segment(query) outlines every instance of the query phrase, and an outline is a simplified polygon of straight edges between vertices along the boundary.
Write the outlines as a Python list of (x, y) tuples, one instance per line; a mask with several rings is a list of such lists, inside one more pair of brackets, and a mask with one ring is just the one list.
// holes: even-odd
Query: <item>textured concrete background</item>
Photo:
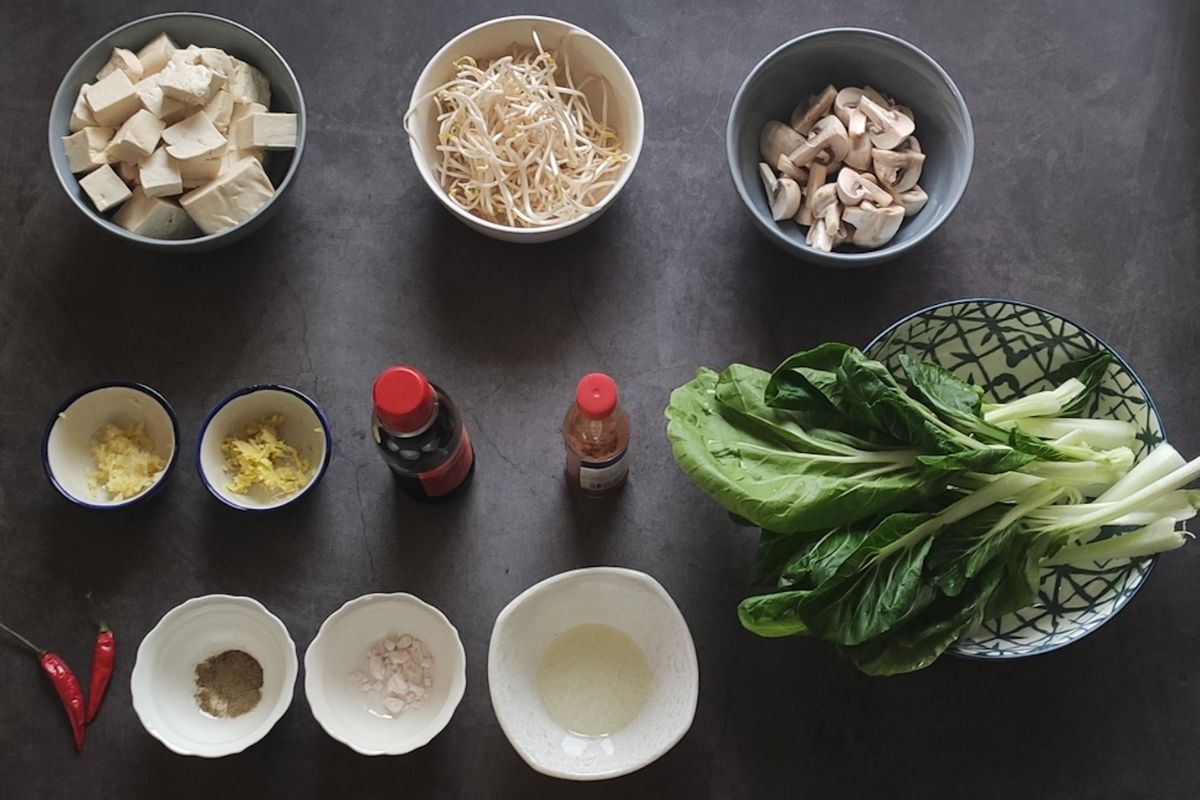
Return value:
[[(128, 248), (86, 222), (57, 187), (45, 149), (45, 116), (57, 84), (70, 62), (99, 35), (125, 21), (172, 7), (154, 2), (81, 3), (5, 0), (0, 39), (0, 461), (0, 618), (58, 650), (86, 674), (91, 632), (84, 591), (101, 597), (120, 638), (119, 668), (105, 708), (77, 757), (55, 697), (24, 652), (0, 646), (0, 797), (411, 796), (419, 797), (1188, 798), (1200, 795), (1192, 743), (1200, 712), (1200, 688), (1192, 674), (1200, 643), (1194, 600), (1200, 545), (1164, 558), (1134, 603), (1101, 632), (1060, 652), (1012, 664), (944, 660), (922, 673), (894, 679), (863, 678), (821, 642), (759, 640), (740, 629), (733, 610), (749, 577), (754, 541), (689, 484), (670, 458), (661, 414), (669, 391), (701, 365), (769, 365), (827, 338), (861, 343), (900, 316), (932, 302), (969, 295), (1008, 296), (1050, 307), (1090, 328), (1129, 358), (1157, 399), (1173, 441), (1185, 455), (1200, 453), (1197, 336), (1200, 81), (1195, 60), (1200, 12), (1192, 2), (1039, 2), (603, 3), (199, 2), (191, 5), (245, 22), (277, 46), (298, 73), (311, 109), (309, 146), (298, 182), (271, 223), (246, 242), (215, 254), (173, 259)], [(740, 80), (763, 54), (790, 36), (836, 23), (882, 28), (922, 46), (957, 80), (974, 116), (978, 157), (966, 198), (941, 231), (912, 257), (862, 271), (833, 273), (788, 260), (757, 234), (730, 186), (722, 143), (726, 112)], [(142, 730), (130, 706), (128, 680), (137, 643), (167, 609), (196, 594), (226, 592), (256, 596), (285, 621), (301, 650), (342, 601), (375, 590), (409, 590), (442, 608), (461, 630), (469, 659), (467, 696), (444, 734), (409, 757), (365, 759), (328, 738), (309, 714), (302, 690), (271, 735), (244, 754), (214, 762), (173, 756)], [(591, 229), (564, 242), (527, 249), (480, 238), (455, 221), (428, 195), (412, 165), (400, 120), (419, 69), (456, 32), (492, 16), (525, 11), (565, 17), (597, 33), (625, 59), (643, 91), (648, 133), (641, 164), (615, 209)], [(672, 592), (693, 629), (703, 677), (695, 727), (669, 755), (639, 774), (595, 786), (555, 782), (528, 769), (504, 740), (487, 698), (485, 653), (494, 616), (519, 591), (556, 571), (600, 563), (646, 569)], [(130, 513), (93, 514), (70, 506), (43, 479), (38, 454), (43, 425), (56, 404), (80, 386), (115, 377), (142, 380), (163, 392), (181, 417), (183, 457), (163, 494)], [(337, 444), (320, 490), (296, 508), (267, 516), (242, 516), (219, 505), (201, 487), (190, 458), (202, 415), (232, 388), (271, 380), (310, 392), (330, 414)], [(367, 435), (369, 385), (378, 368), (400, 360), (418, 365), (457, 398), (477, 445), (479, 466), (471, 493), (453, 504), (429, 509), (398, 496)], [(617, 501), (585, 504), (564, 491), (558, 428), (577, 376), (598, 368), (616, 376), (635, 423), (632, 484)]]

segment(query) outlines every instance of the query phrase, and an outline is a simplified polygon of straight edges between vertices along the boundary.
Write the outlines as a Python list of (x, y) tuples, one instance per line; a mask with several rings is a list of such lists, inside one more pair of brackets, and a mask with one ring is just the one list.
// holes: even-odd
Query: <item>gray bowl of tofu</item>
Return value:
[(60, 183), (75, 205), (94, 223), (127, 241), (155, 250), (180, 253), (207, 251), (230, 244), (258, 229), (279, 206), (279, 199), (295, 178), (305, 144), (306, 110), (298, 80), (282, 56), (262, 37), (234, 21), (201, 13), (169, 13), (138, 19), (107, 34), (84, 52), (68, 71), (55, 95), (49, 119), (49, 152)]

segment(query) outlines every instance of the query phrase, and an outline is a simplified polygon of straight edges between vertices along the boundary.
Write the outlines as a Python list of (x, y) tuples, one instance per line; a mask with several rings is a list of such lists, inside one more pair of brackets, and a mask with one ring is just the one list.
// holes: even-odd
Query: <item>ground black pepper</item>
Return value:
[(250, 711), (260, 702), (262, 694), (263, 674), (261, 666), (253, 657), (241, 650), (228, 650), (207, 659), (196, 666), (195, 675), (196, 690), (195, 698), (202, 711), (214, 717), (237, 717)]

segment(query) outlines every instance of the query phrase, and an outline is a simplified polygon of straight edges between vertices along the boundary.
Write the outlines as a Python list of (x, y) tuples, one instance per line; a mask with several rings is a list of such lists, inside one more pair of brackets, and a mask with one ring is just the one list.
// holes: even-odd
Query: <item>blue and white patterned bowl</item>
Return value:
[[(1106, 349), (1114, 361), (1085, 415), (1131, 421), (1138, 429), (1135, 457), (1139, 460), (1165, 437), (1161, 420), (1148, 391), (1127, 363), (1110, 346), (1080, 326), (1046, 309), (1008, 300), (976, 298), (948, 302), (926, 308), (896, 322), (868, 344), (864, 351), (899, 375), (898, 357), (902, 354), (933, 361), (983, 388), (988, 399), (1001, 402), (1051, 387), (1044, 375), (1066, 362)], [(984, 622), (980, 628), (950, 649), (951, 654), (980, 659), (1007, 659), (1040, 654), (1066, 646), (1097, 629), (1122, 609), (1145, 581), (1156, 559), (1150, 557), (1044, 568), (1037, 603), (1029, 608)]]

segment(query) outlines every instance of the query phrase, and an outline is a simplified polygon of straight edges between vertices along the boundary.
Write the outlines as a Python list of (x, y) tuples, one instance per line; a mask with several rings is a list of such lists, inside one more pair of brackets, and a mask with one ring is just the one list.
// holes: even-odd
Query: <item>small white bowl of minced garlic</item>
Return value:
[(488, 678), (492, 704), (502, 730), (518, 754), (535, 770), (554, 777), (575, 780), (597, 780), (620, 776), (647, 766), (670, 750), (691, 727), (698, 699), (699, 675), (694, 645), (686, 621), (666, 590), (649, 575), (625, 568), (597, 567), (567, 572), (548, 578), (520, 594), (501, 611), (493, 629), (488, 658)]
[(42, 451), (44, 469), (52, 485), (67, 499), (81, 506), (96, 509), (112, 509), (126, 507), (145, 500), (159, 491), (175, 464), (179, 434), (177, 418), (164, 397), (152, 388), (138, 383), (118, 381), (91, 386), (77, 392), (61, 404), (47, 425)]
[(321, 479), (330, 460), (332, 438), (327, 418), (315, 401), (296, 389), (279, 385), (258, 385), (234, 391), (214, 407), (203, 424), (197, 441), (196, 464), (203, 483), (214, 497), (234, 509), (245, 511), (269, 511), (293, 503), (312, 490)]

